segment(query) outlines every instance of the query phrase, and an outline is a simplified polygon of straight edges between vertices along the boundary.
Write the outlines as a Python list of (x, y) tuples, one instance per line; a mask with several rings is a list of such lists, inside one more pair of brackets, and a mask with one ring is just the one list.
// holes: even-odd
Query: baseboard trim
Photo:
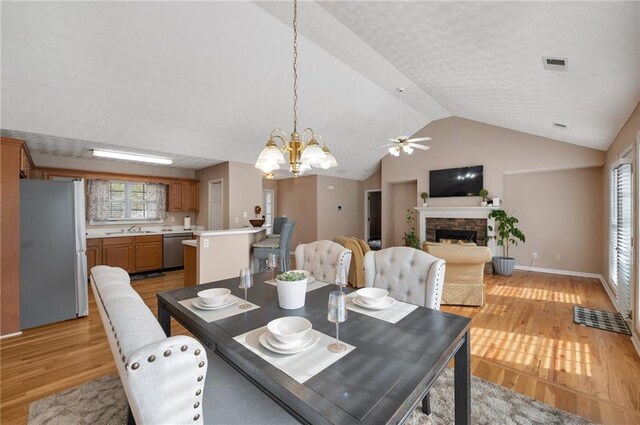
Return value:
[(22, 331), (17, 332), (3, 335), (0, 336), (0, 340), (2, 339), (19, 336), (22, 335)]
[(519, 270), (553, 274), (574, 276), (578, 277), (582, 277), (598, 279), (600, 280), (602, 276), (601, 274), (593, 273), (589, 273), (574, 271), (556, 269), (552, 269), (526, 266), (516, 265), (515, 269)]

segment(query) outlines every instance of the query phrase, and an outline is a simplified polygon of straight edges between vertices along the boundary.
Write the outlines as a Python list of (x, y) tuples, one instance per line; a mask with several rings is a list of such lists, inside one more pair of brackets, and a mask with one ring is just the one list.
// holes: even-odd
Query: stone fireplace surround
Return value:
[(421, 244), (426, 241), (435, 242), (435, 230), (440, 228), (456, 230), (471, 230), (477, 232), (477, 244), (483, 246), (485, 245), (489, 247), (493, 255), (497, 254), (495, 240), (484, 241), (487, 231), (487, 225), (494, 226), (496, 222), (492, 219), (488, 219), (489, 213), (494, 209), (500, 209), (500, 207), (495, 208), (491, 207), (415, 207), (419, 214), (417, 222), (419, 235)]

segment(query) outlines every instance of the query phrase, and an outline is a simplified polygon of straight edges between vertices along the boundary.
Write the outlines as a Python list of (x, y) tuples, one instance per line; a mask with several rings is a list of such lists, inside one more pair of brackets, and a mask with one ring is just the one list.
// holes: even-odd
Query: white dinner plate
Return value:
[(360, 301), (359, 296), (355, 296), (353, 300), (354, 304), (360, 307), (373, 310), (381, 310), (386, 309), (390, 307), (395, 304), (396, 300), (390, 296), (385, 297), (384, 301), (378, 305), (370, 305)]
[(259, 338), (260, 344), (267, 349), (275, 353), (287, 355), (296, 354), (306, 350), (312, 347), (317, 344), (321, 340), (320, 335), (313, 330), (311, 330), (312, 335), (306, 343), (295, 348), (291, 349), (285, 349), (277, 348), (270, 344), (268, 340), (269, 332), (267, 331), (261, 334)]
[(230, 301), (221, 305), (215, 306), (206, 306), (201, 303), (199, 299), (196, 299), (192, 301), (192, 305), (197, 308), (203, 310), (215, 310), (224, 308), (233, 305), (239, 300), (235, 297), (231, 297)]

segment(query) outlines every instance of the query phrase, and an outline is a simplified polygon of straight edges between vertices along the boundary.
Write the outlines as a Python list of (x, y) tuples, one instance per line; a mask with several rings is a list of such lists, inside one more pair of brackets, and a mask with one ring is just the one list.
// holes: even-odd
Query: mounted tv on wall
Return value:
[(483, 165), (437, 170), (431, 170), (429, 174), (429, 187), (430, 197), (449, 197), (478, 196), (478, 194), (483, 187)]

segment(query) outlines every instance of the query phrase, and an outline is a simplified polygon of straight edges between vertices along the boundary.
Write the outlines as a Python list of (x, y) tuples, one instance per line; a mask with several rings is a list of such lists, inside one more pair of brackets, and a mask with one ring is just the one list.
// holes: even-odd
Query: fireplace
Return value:
[(477, 243), (477, 231), (470, 230), (452, 229), (438, 228), (440, 229), (435, 229), (435, 242), (442, 242), (457, 243), (461, 242), (466, 243), (470, 242)]

